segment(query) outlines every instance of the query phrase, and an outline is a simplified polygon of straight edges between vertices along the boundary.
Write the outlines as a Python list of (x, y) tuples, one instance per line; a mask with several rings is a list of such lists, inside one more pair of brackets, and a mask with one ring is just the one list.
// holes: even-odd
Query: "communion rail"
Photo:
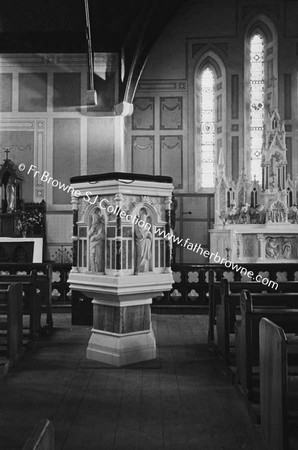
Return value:
[[(174, 281), (171, 291), (163, 293), (163, 295), (153, 300), (153, 311), (160, 311), (164, 310), (174, 312), (175, 310), (180, 311), (200, 312), (208, 309), (209, 303), (209, 280), (219, 281), (222, 277), (226, 277), (231, 281), (249, 281), (248, 277), (243, 277), (240, 272), (235, 271), (222, 265), (214, 264), (174, 264), (172, 268)], [(71, 269), (71, 264), (65, 263), (52, 263), (52, 299), (54, 310), (65, 307), (69, 307), (71, 303), (71, 295), (67, 281), (69, 272)], [(297, 264), (285, 263), (274, 263), (268, 264), (256, 263), (254, 264), (242, 264), (248, 271), (252, 271), (255, 275), (260, 274), (270, 280), (279, 282), (286, 281), (298, 281), (298, 269)], [(25, 263), (0, 263), (0, 273), (14, 274), (19, 273), (30, 273), (34, 269), (40, 272), (45, 273), (48, 263), (35, 263), (31, 264)]]

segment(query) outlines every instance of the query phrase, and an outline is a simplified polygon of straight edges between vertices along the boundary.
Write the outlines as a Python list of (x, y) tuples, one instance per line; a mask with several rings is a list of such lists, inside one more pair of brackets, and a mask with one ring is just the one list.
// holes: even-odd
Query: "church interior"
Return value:
[(298, 207), (298, 0), (129, 0), (26, 0), (11, 0), (0, 5), (0, 449), (127, 450), (137, 449), (291, 450), (298, 449)]

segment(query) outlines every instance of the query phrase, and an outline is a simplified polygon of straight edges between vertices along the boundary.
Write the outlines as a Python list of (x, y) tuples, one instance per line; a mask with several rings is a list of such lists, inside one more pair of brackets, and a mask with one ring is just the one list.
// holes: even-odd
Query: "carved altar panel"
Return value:
[(221, 230), (210, 230), (210, 240), (211, 252), (218, 253), (220, 257), (226, 257), (226, 248), (230, 249), (229, 255), (231, 262), (244, 263), (252, 262), (275, 263), (298, 262), (298, 232), (297, 225), (290, 224), (286, 225), (279, 224), (263, 225), (256, 225), (250, 224), (246, 225), (240, 224), (228, 225)]
[(265, 237), (265, 255), (269, 262), (270, 261), (280, 259), (288, 261), (295, 260), (297, 259), (297, 236), (292, 236), (288, 235), (282, 236), (271, 235)]
[[(246, 257), (250, 258), (257, 254), (256, 249), (256, 237), (255, 235), (247, 234), (243, 234), (242, 237), (242, 253), (244, 257)], [(241, 246), (240, 242), (239, 243)]]

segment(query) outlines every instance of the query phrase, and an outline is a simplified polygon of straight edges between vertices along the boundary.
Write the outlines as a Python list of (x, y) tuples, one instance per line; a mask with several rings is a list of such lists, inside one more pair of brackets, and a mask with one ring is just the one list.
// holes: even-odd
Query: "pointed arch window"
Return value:
[(197, 61), (195, 71), (195, 126), (194, 130), (195, 182), (196, 189), (201, 192), (213, 193), (215, 188), (215, 183), (217, 175), (217, 162), (221, 150), (226, 157), (226, 114), (223, 113), (226, 111), (226, 71), (222, 59), (212, 50), (201, 54)]
[(202, 71), (201, 78), (201, 87), (200, 110), (201, 145), (200, 158), (199, 164), (200, 170), (201, 188), (210, 188), (214, 187), (215, 179), (215, 117), (216, 113), (215, 108), (215, 74), (209, 66)]
[[(278, 99), (278, 36), (276, 28), (274, 24), (270, 18), (262, 14), (255, 16), (248, 24), (244, 42), (244, 84), (245, 82), (244, 97), (245, 106), (244, 111), (244, 150), (243, 155), (240, 155), (240, 164), (245, 168), (245, 172), (249, 179), (253, 180), (255, 176), (259, 183), (262, 179), (262, 149), (264, 142), (268, 108)], [(241, 160), (243, 158), (243, 165)]]
[(262, 172), (261, 165), (261, 152), (263, 140), (264, 124), (265, 83), (265, 41), (263, 36), (259, 33), (255, 33), (250, 40), (250, 153), (251, 161), (250, 168), (252, 180), (255, 176), (258, 181), (261, 181)]

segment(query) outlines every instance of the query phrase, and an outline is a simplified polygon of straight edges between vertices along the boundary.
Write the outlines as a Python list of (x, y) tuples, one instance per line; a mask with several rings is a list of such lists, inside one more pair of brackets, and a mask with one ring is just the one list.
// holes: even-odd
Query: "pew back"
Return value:
[[(24, 284), (26, 282), (26, 278), (33, 273), (36, 274), (36, 288), (39, 289), (43, 304), (45, 305), (46, 311), (46, 328), (50, 330), (53, 326), (52, 311), (52, 265), (50, 264), (22, 264), (8, 263), (4, 265), (0, 263), (0, 282), (7, 280), (8, 283), (13, 282), (20, 281)], [(28, 274), (24, 274), (25, 271)]]
[[(5, 369), (5, 373), (23, 354), (23, 301), (22, 297), (23, 289), (21, 283), (13, 283), (7, 287), (0, 285), (0, 302), (2, 307), (1, 328), (5, 333), (6, 345), (6, 355), (8, 362)], [(6, 315), (3, 321), (3, 313)]]
[[(220, 303), (217, 307), (216, 312), (216, 323), (218, 346), (219, 351), (223, 357), (225, 362), (229, 365), (230, 359), (230, 334), (234, 333), (234, 329), (237, 311), (239, 310), (240, 300), (240, 293), (247, 285), (254, 299), (254, 304), (260, 306), (269, 306), (276, 305), (276, 307), (298, 308), (298, 282), (285, 282), (280, 284), (278, 293), (270, 288), (265, 292), (261, 291), (265, 288), (261, 283), (247, 282), (249, 283), (234, 282), (230, 283), (225, 279), (221, 279), (219, 290), (220, 292)], [(281, 291), (283, 288), (287, 294), (285, 297)], [(281, 299), (283, 299), (283, 303), (281, 303)]]
[(38, 275), (35, 269), (28, 275), (21, 274), (15, 275), (0, 275), (0, 283), (8, 285), (11, 283), (20, 282), (22, 285), (24, 293), (24, 297), (23, 314), (29, 314), (30, 318), (29, 329), (30, 327), (30, 336), (33, 338), (37, 337), (41, 329), (41, 320), (42, 298), (38, 288)]
[[(298, 330), (298, 309), (288, 308), (279, 308), (277, 302), (270, 308), (257, 307), (254, 303), (255, 297), (249, 291), (243, 290), (241, 293), (240, 305), (241, 315), (241, 323), (238, 322), (235, 342), (237, 374), (238, 380), (247, 396), (251, 399), (253, 386), (253, 365), (259, 365), (259, 323), (264, 316), (276, 323), (284, 329), (286, 333), (296, 333)], [(286, 296), (293, 298), (292, 294), (286, 293), (281, 295), (277, 294), (281, 305), (287, 303)], [(264, 293), (264, 298), (268, 295)], [(262, 303), (262, 298), (258, 300)]]

